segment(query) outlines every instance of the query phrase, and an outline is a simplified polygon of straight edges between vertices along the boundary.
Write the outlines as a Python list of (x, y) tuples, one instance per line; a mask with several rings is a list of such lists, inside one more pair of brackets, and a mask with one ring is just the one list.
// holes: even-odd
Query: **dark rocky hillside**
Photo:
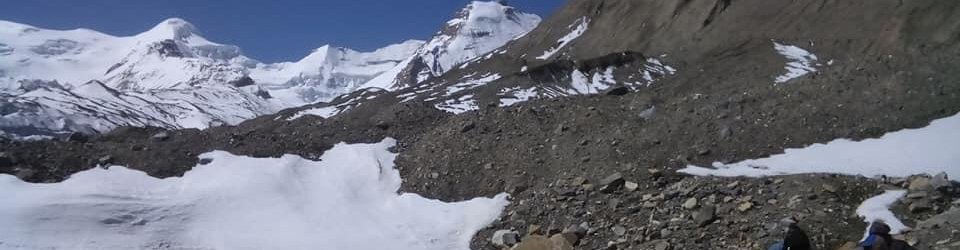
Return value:
[[(878, 180), (852, 176), (806, 175), (759, 179), (690, 177), (674, 172), (681, 167), (757, 158), (839, 138), (866, 139), (906, 128), (916, 128), (960, 111), (960, 1), (911, 0), (706, 0), (573, 0), (530, 33), (481, 59), (408, 89), (390, 93), (360, 91), (327, 104), (317, 104), (251, 120), (234, 127), (173, 131), (148, 128), (123, 128), (104, 135), (42, 142), (7, 142), (0, 145), (0, 173), (10, 173), (30, 182), (56, 182), (99, 163), (125, 165), (157, 177), (180, 176), (198, 162), (197, 155), (214, 149), (259, 157), (295, 154), (314, 159), (335, 143), (377, 142), (388, 136), (398, 139), (397, 164), (405, 181), (403, 190), (446, 201), (509, 192), (514, 200), (502, 219), (475, 239), (475, 249), (495, 249), (488, 240), (494, 231), (513, 228), (522, 236), (573, 233), (573, 249), (763, 249), (780, 236), (774, 223), (788, 216), (798, 217), (819, 249), (834, 249), (860, 238), (866, 225), (853, 212), (861, 201), (895, 185), (905, 187), (918, 178)], [(816, 55), (815, 71), (779, 84), (775, 82), (789, 60), (775, 50), (775, 43), (796, 46)], [(937, 190), (912, 190), (930, 194), (930, 209), (910, 214), (908, 203), (896, 205), (911, 226), (956, 206), (957, 185)], [(919, 249), (958, 249), (959, 239), (947, 227), (909, 235)], [(594, 94), (571, 93), (574, 72), (602, 75), (609, 69), (617, 84)], [(589, 29), (546, 59), (538, 59), (580, 21), (589, 19)], [(341, 114), (327, 119), (310, 116), (287, 120), (303, 109), (331, 106), (346, 107)], [(436, 109), (438, 103), (474, 98), (475, 110), (456, 115)], [(518, 89), (536, 89), (536, 98), (509, 106), (498, 104)], [(452, 94), (448, 88), (491, 73), (502, 77)], [(644, 71), (655, 74), (645, 84), (625, 84), (642, 80)], [(625, 182), (638, 184), (626, 191)], [(529, 242), (549, 239), (531, 236)], [(615, 190), (601, 190), (612, 183)]]

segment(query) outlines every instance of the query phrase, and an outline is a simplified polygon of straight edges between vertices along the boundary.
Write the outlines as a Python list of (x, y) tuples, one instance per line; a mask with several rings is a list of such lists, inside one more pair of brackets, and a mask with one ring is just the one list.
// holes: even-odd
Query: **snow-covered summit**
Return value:
[[(538, 16), (521, 12), (500, 2), (472, 2), (459, 12), (429, 42), (411, 40), (366, 52), (328, 45), (316, 49), (297, 62), (264, 63), (247, 57), (238, 46), (217, 43), (206, 38), (196, 26), (180, 18), (166, 19), (144, 32), (129, 36), (115, 36), (87, 29), (61, 30), (46, 29), (0, 20), (0, 93), (6, 97), (0, 101), (0, 108), (17, 111), (0, 116), (0, 129), (24, 131), (89, 131), (100, 132), (124, 125), (178, 128), (203, 128), (214, 125), (237, 123), (249, 118), (320, 101), (328, 101), (338, 96), (369, 86), (387, 89), (411, 85), (446, 72), (456, 65), (486, 54), (533, 29), (541, 21)], [(82, 110), (62, 100), (83, 104)]]
[(501, 1), (474, 1), (458, 12), (451, 20), (447, 21), (441, 30), (428, 42), (417, 50), (416, 54), (398, 67), (367, 83), (364, 87), (374, 87), (391, 90), (404, 87), (421, 82), (429, 77), (438, 76), (450, 70), (455, 66), (488, 53), (523, 35), (532, 30), (540, 23), (541, 18), (534, 14), (525, 13), (505, 4)]

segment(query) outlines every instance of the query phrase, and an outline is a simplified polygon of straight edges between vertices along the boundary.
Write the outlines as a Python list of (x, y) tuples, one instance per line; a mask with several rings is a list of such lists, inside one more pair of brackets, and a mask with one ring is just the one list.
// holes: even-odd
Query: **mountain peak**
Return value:
[(145, 33), (142, 33), (152, 38), (163, 39), (170, 39), (181, 40), (191, 36), (200, 34), (199, 30), (195, 26), (183, 19), (179, 18), (170, 18), (161, 22)]

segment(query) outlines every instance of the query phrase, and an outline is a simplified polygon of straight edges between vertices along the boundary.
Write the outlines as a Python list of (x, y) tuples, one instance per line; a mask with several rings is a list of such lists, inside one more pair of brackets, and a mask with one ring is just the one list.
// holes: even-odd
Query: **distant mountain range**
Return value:
[(185, 20), (173, 18), (164, 21), (148, 31), (130, 37), (117, 37), (86, 29), (66, 30), (51, 30), (0, 20), (0, 128), (5, 134), (14, 136), (51, 135), (73, 132), (100, 133), (121, 126), (155, 126), (167, 128), (200, 128), (232, 124), (287, 108), (329, 100), (360, 88), (402, 89), (449, 71), (455, 66), (487, 53), (532, 30), (542, 20), (538, 16), (522, 12), (499, 2), (473, 2), (457, 13), (429, 42), (412, 40), (368, 52), (359, 52), (346, 48), (323, 46), (297, 62), (265, 63), (244, 56), (240, 47), (212, 42), (202, 36), (197, 28)]

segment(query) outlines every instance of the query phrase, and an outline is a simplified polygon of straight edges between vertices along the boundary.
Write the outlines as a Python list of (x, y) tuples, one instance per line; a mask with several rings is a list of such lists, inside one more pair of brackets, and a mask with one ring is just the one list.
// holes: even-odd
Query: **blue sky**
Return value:
[[(168, 17), (180, 17), (194, 24), (209, 39), (216, 42), (241, 46), (248, 56), (267, 62), (288, 61), (298, 60), (314, 48), (327, 44), (366, 51), (410, 39), (427, 39), (458, 10), (470, 2), (466, 0), (237, 0), (224, 1), (204, 0), (32, 0), (28, 1), (7, 1), (0, 9), (0, 19), (27, 24), (43, 28), (60, 29), (89, 28), (113, 35), (126, 36), (145, 31)], [(546, 17), (561, 6), (566, 0), (509, 0), (509, 4), (521, 10)]]

